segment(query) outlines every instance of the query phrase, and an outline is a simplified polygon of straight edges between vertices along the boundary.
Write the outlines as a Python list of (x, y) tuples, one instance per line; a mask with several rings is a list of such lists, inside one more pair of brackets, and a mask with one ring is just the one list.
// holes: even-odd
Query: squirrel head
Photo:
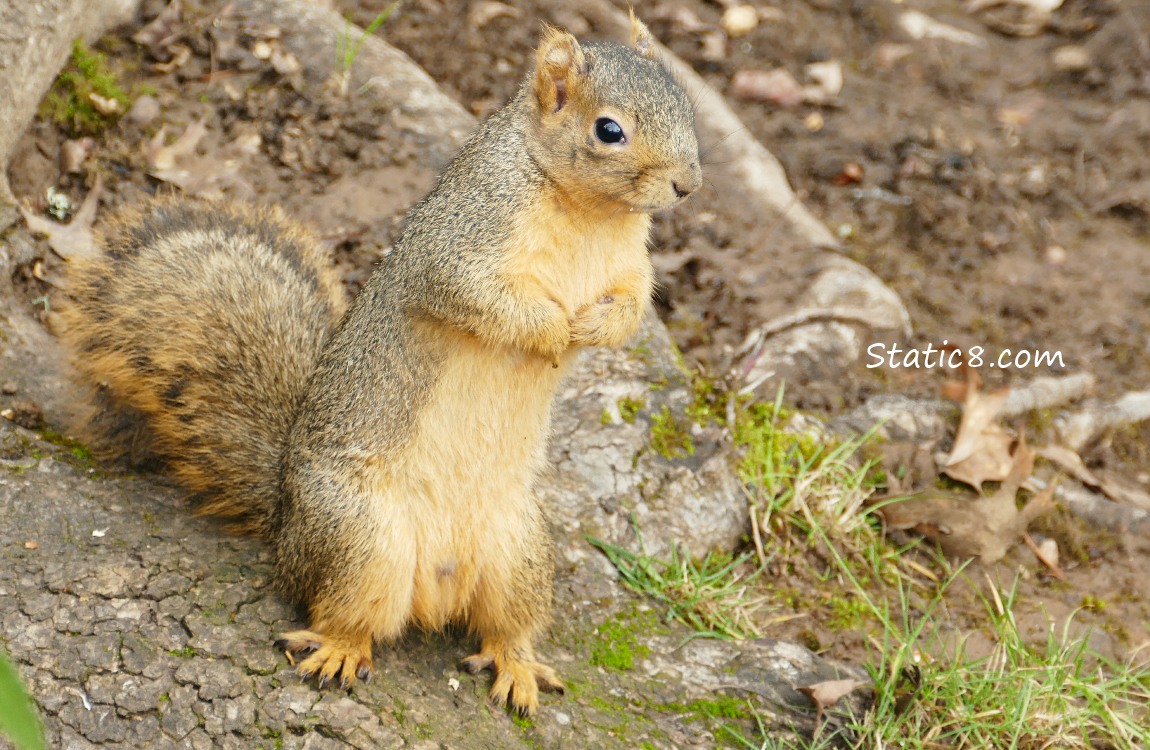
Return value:
[(531, 95), (536, 121), (529, 147), (536, 164), (573, 200), (585, 206), (621, 205), (634, 212), (654, 212), (678, 204), (701, 185), (702, 179), (692, 105), (685, 93), (655, 57), (655, 46), (648, 29), (632, 15), (631, 46), (603, 42), (580, 44), (571, 34), (546, 25), (539, 45)]

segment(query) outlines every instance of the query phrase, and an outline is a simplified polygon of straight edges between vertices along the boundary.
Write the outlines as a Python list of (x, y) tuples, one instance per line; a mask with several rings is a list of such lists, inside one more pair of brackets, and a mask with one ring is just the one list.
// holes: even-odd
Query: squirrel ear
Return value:
[(549, 25), (545, 25), (538, 49), (535, 82), (535, 93), (542, 112), (549, 114), (561, 110), (567, 103), (577, 77), (585, 72), (585, 59), (579, 43), (571, 34)]
[(655, 47), (652, 35), (646, 26), (636, 16), (632, 6), (629, 10), (631, 26), (630, 39), (630, 44), (640, 55), (649, 59), (654, 59)]

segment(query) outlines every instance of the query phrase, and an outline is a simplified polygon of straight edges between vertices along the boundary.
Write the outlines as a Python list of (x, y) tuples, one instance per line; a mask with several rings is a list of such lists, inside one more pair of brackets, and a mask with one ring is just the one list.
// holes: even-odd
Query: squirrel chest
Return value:
[[(499, 561), (499, 541), (520, 537), (518, 528), (536, 508), (531, 486), (544, 461), (554, 391), (579, 349), (573, 346), (555, 363), (537, 355), (485, 342), (459, 328), (427, 319), (416, 324), (414, 334), (438, 353), (435, 377), (407, 444), (399, 454), (373, 464), (369, 482), (373, 485), (376, 510), (391, 519), (400, 496), (415, 534), (415, 614), (427, 626), (436, 627), (457, 615), (484, 568)], [(543, 291), (571, 314), (616, 288), (622, 278), (649, 285), (650, 265), (646, 245), (650, 218), (645, 214), (620, 213), (615, 216), (584, 218), (559, 215), (541, 199), (535, 215), (526, 215), (509, 241), (504, 273), (532, 279), (531, 292)]]

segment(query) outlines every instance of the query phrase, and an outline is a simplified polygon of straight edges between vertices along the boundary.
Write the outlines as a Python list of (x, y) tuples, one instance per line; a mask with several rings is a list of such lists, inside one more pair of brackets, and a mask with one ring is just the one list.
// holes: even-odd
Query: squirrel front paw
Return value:
[(540, 320), (537, 325), (532, 327), (532, 335), (526, 343), (526, 348), (557, 367), (561, 356), (572, 344), (572, 332), (568, 312), (557, 300), (549, 299)]
[(620, 346), (628, 341), (638, 329), (641, 323), (644, 307), (635, 295), (625, 294), (607, 294), (594, 302), (580, 307), (571, 322), (571, 345), (614, 347)]

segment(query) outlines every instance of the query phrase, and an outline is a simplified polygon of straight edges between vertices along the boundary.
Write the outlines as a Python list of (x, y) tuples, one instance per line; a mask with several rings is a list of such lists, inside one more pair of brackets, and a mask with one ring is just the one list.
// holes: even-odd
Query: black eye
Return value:
[(624, 142), (624, 133), (622, 128), (615, 120), (605, 117), (596, 119), (595, 126), (595, 133), (597, 138), (602, 142), (606, 144), (614, 144)]

